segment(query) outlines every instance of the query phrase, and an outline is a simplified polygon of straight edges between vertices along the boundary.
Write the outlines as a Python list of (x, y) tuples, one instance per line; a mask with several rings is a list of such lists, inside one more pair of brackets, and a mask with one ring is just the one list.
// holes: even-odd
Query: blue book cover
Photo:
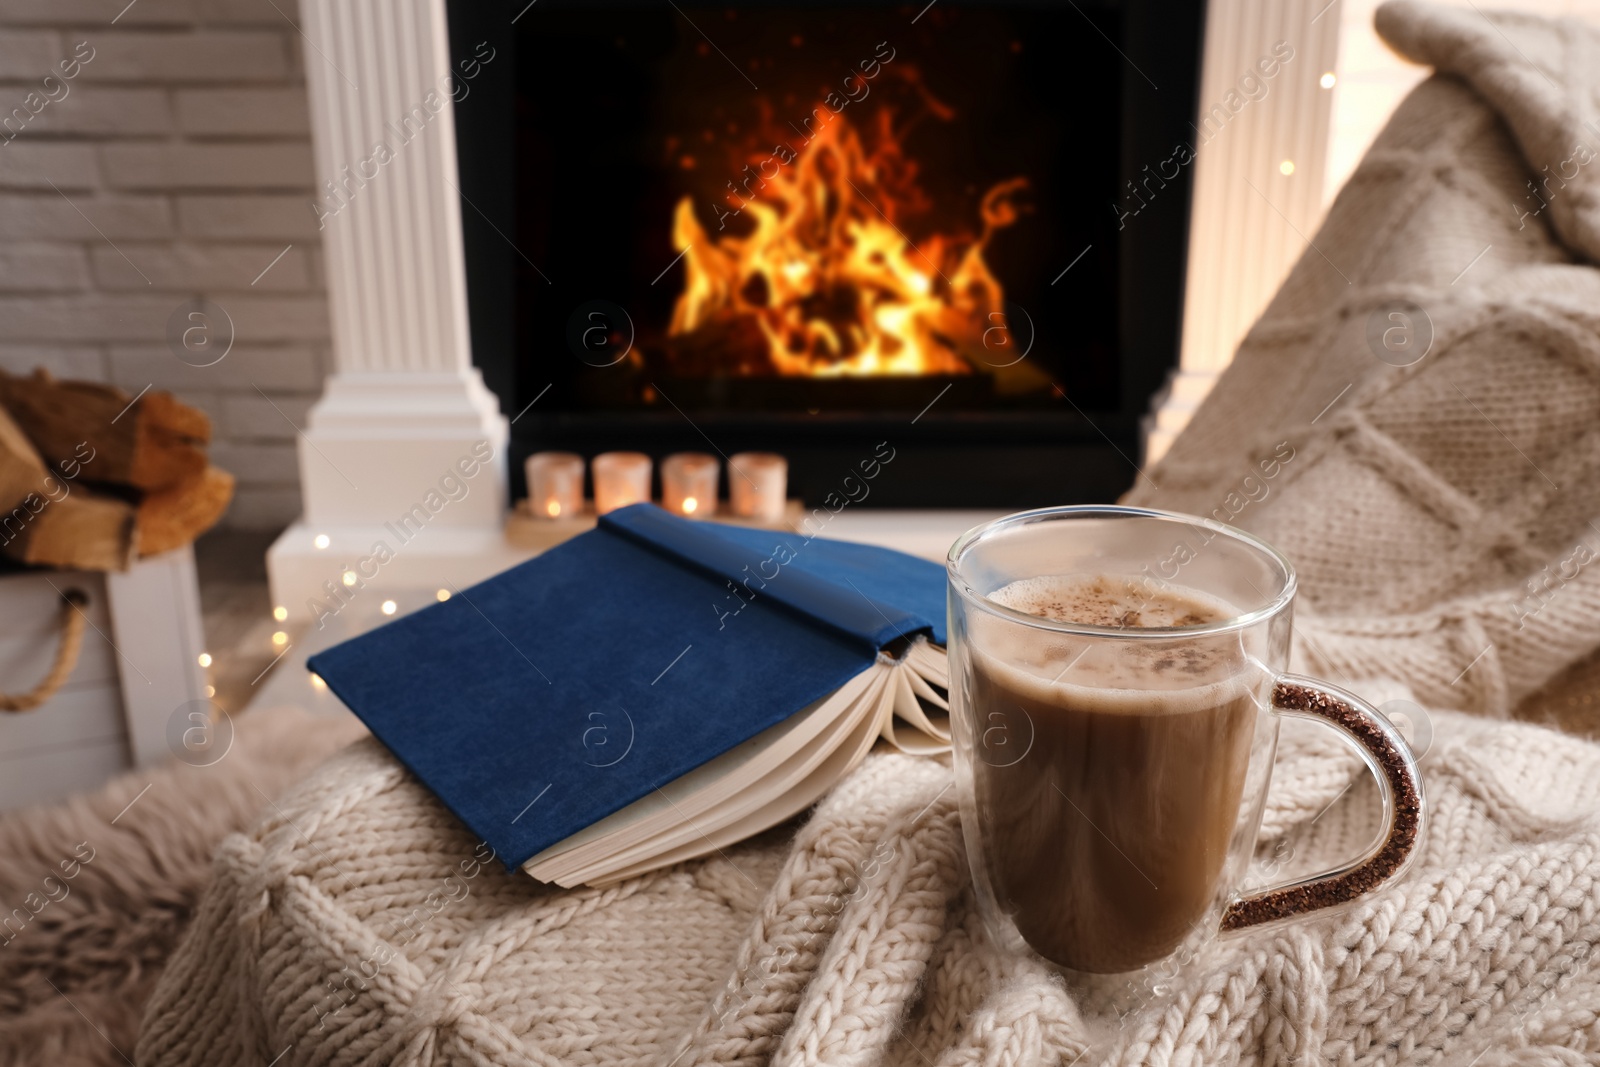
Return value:
[(641, 503), (600, 517), (597, 527), (472, 588), (314, 656), (307, 664), (395, 755), (512, 868), (792, 716), (869, 669), (884, 648), (919, 635), (940, 646), (945, 642), (945, 575), (938, 565), (890, 550), (785, 532), (681, 519)]

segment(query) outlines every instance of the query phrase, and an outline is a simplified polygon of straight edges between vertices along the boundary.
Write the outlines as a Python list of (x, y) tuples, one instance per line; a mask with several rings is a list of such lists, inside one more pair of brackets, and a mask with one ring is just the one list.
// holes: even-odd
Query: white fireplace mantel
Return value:
[[(444, 0), (300, 0), (319, 202), (328, 279), (336, 366), (298, 444), (304, 513), (275, 543), (267, 556), (273, 597), (290, 619), (309, 620), (343, 588), (373, 600), (383, 591), (451, 587), (476, 581), (522, 558), (505, 543), (507, 421), (471, 361), (452, 107), (447, 78), (451, 71)], [(1340, 0), (1209, 0), (1199, 111), (1227, 104), (1242, 78), (1282, 40), (1296, 56), (1196, 154), (1180, 367), (1150, 421), (1146, 459), (1157, 458), (1201, 401), (1319, 220), (1331, 107), (1320, 75), (1335, 68)]]
[(504, 545), (507, 422), (471, 360), (451, 89), (451, 64), (443, 0), (300, 0), (319, 202), (307, 209), (319, 217), (327, 270), (335, 367), (298, 443), (303, 517), (280, 536), (267, 555), (273, 599), (294, 621), (315, 618), (318, 604), (338, 606), (328, 595), (375, 597), (387, 590), (458, 586), (478, 580), (519, 558)]
[[(1217, 108), (1227, 109), (1229, 119), (1197, 129), (1185, 294), (1179, 365), (1147, 428), (1145, 461), (1159, 460), (1230, 362), (1235, 351), (1314, 234), (1322, 216), (1324, 182), (1330, 138), (1333, 79), (1339, 43), (1340, 0), (1208, 0), (1196, 123)], [(1277, 64), (1277, 74), (1244, 86), (1241, 82), (1264, 58), (1275, 59), (1280, 43), (1292, 49), (1292, 60)]]

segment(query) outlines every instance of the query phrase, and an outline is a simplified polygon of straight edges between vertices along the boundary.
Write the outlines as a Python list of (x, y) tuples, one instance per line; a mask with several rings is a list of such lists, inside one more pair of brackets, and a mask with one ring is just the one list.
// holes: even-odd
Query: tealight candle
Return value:
[(584, 461), (580, 455), (564, 452), (536, 452), (526, 459), (525, 468), (530, 510), (535, 517), (543, 519), (571, 518), (582, 510), (583, 494)]
[(608, 452), (596, 456), (592, 462), (595, 504), (596, 512), (601, 515), (635, 503), (646, 502), (650, 499), (651, 460), (646, 454), (635, 452)]
[(678, 453), (669, 456), (662, 462), (662, 506), (671, 513), (692, 518), (706, 518), (715, 513), (720, 465), (714, 457), (701, 453)]
[(730, 503), (734, 515), (766, 523), (775, 523), (782, 519), (786, 505), (787, 463), (783, 456), (771, 453), (747, 452), (736, 454), (728, 460), (728, 472)]

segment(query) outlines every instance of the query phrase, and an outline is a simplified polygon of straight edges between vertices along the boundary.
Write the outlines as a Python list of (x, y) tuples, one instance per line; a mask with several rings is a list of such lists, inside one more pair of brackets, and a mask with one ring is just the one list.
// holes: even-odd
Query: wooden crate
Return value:
[(30, 690), (51, 666), (60, 637), (60, 594), (75, 588), (89, 597), (83, 610), (88, 622), (76, 666), (60, 689), (42, 706), (27, 712), (0, 712), (0, 810), (50, 802), (93, 787), (110, 776), (133, 767), (157, 763), (171, 755), (168, 724), (205, 704), (205, 677), (197, 659), (204, 648), (197, 580), (192, 548), (185, 548), (138, 561), (123, 573), (30, 570), (0, 575), (0, 690), (13, 694)]

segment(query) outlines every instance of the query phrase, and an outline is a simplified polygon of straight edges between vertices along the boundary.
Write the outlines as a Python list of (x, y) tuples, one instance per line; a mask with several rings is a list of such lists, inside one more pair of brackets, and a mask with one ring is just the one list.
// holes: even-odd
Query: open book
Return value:
[(898, 660), (887, 654), (837, 691), (645, 797), (535, 855), (521, 866), (537, 880), (568, 886), (605, 884), (716, 851), (804, 811), (859, 763), (879, 739), (907, 753), (937, 754), (950, 748), (945, 651), (918, 638)]
[(802, 812), (861, 761), (876, 742), (929, 755), (949, 749), (943, 568), (890, 550), (807, 536), (678, 519), (646, 504), (605, 515), (595, 529), (453, 597), (314, 656), (308, 664), (398, 758), (509, 864), (563, 886), (605, 884), (718, 850)]

